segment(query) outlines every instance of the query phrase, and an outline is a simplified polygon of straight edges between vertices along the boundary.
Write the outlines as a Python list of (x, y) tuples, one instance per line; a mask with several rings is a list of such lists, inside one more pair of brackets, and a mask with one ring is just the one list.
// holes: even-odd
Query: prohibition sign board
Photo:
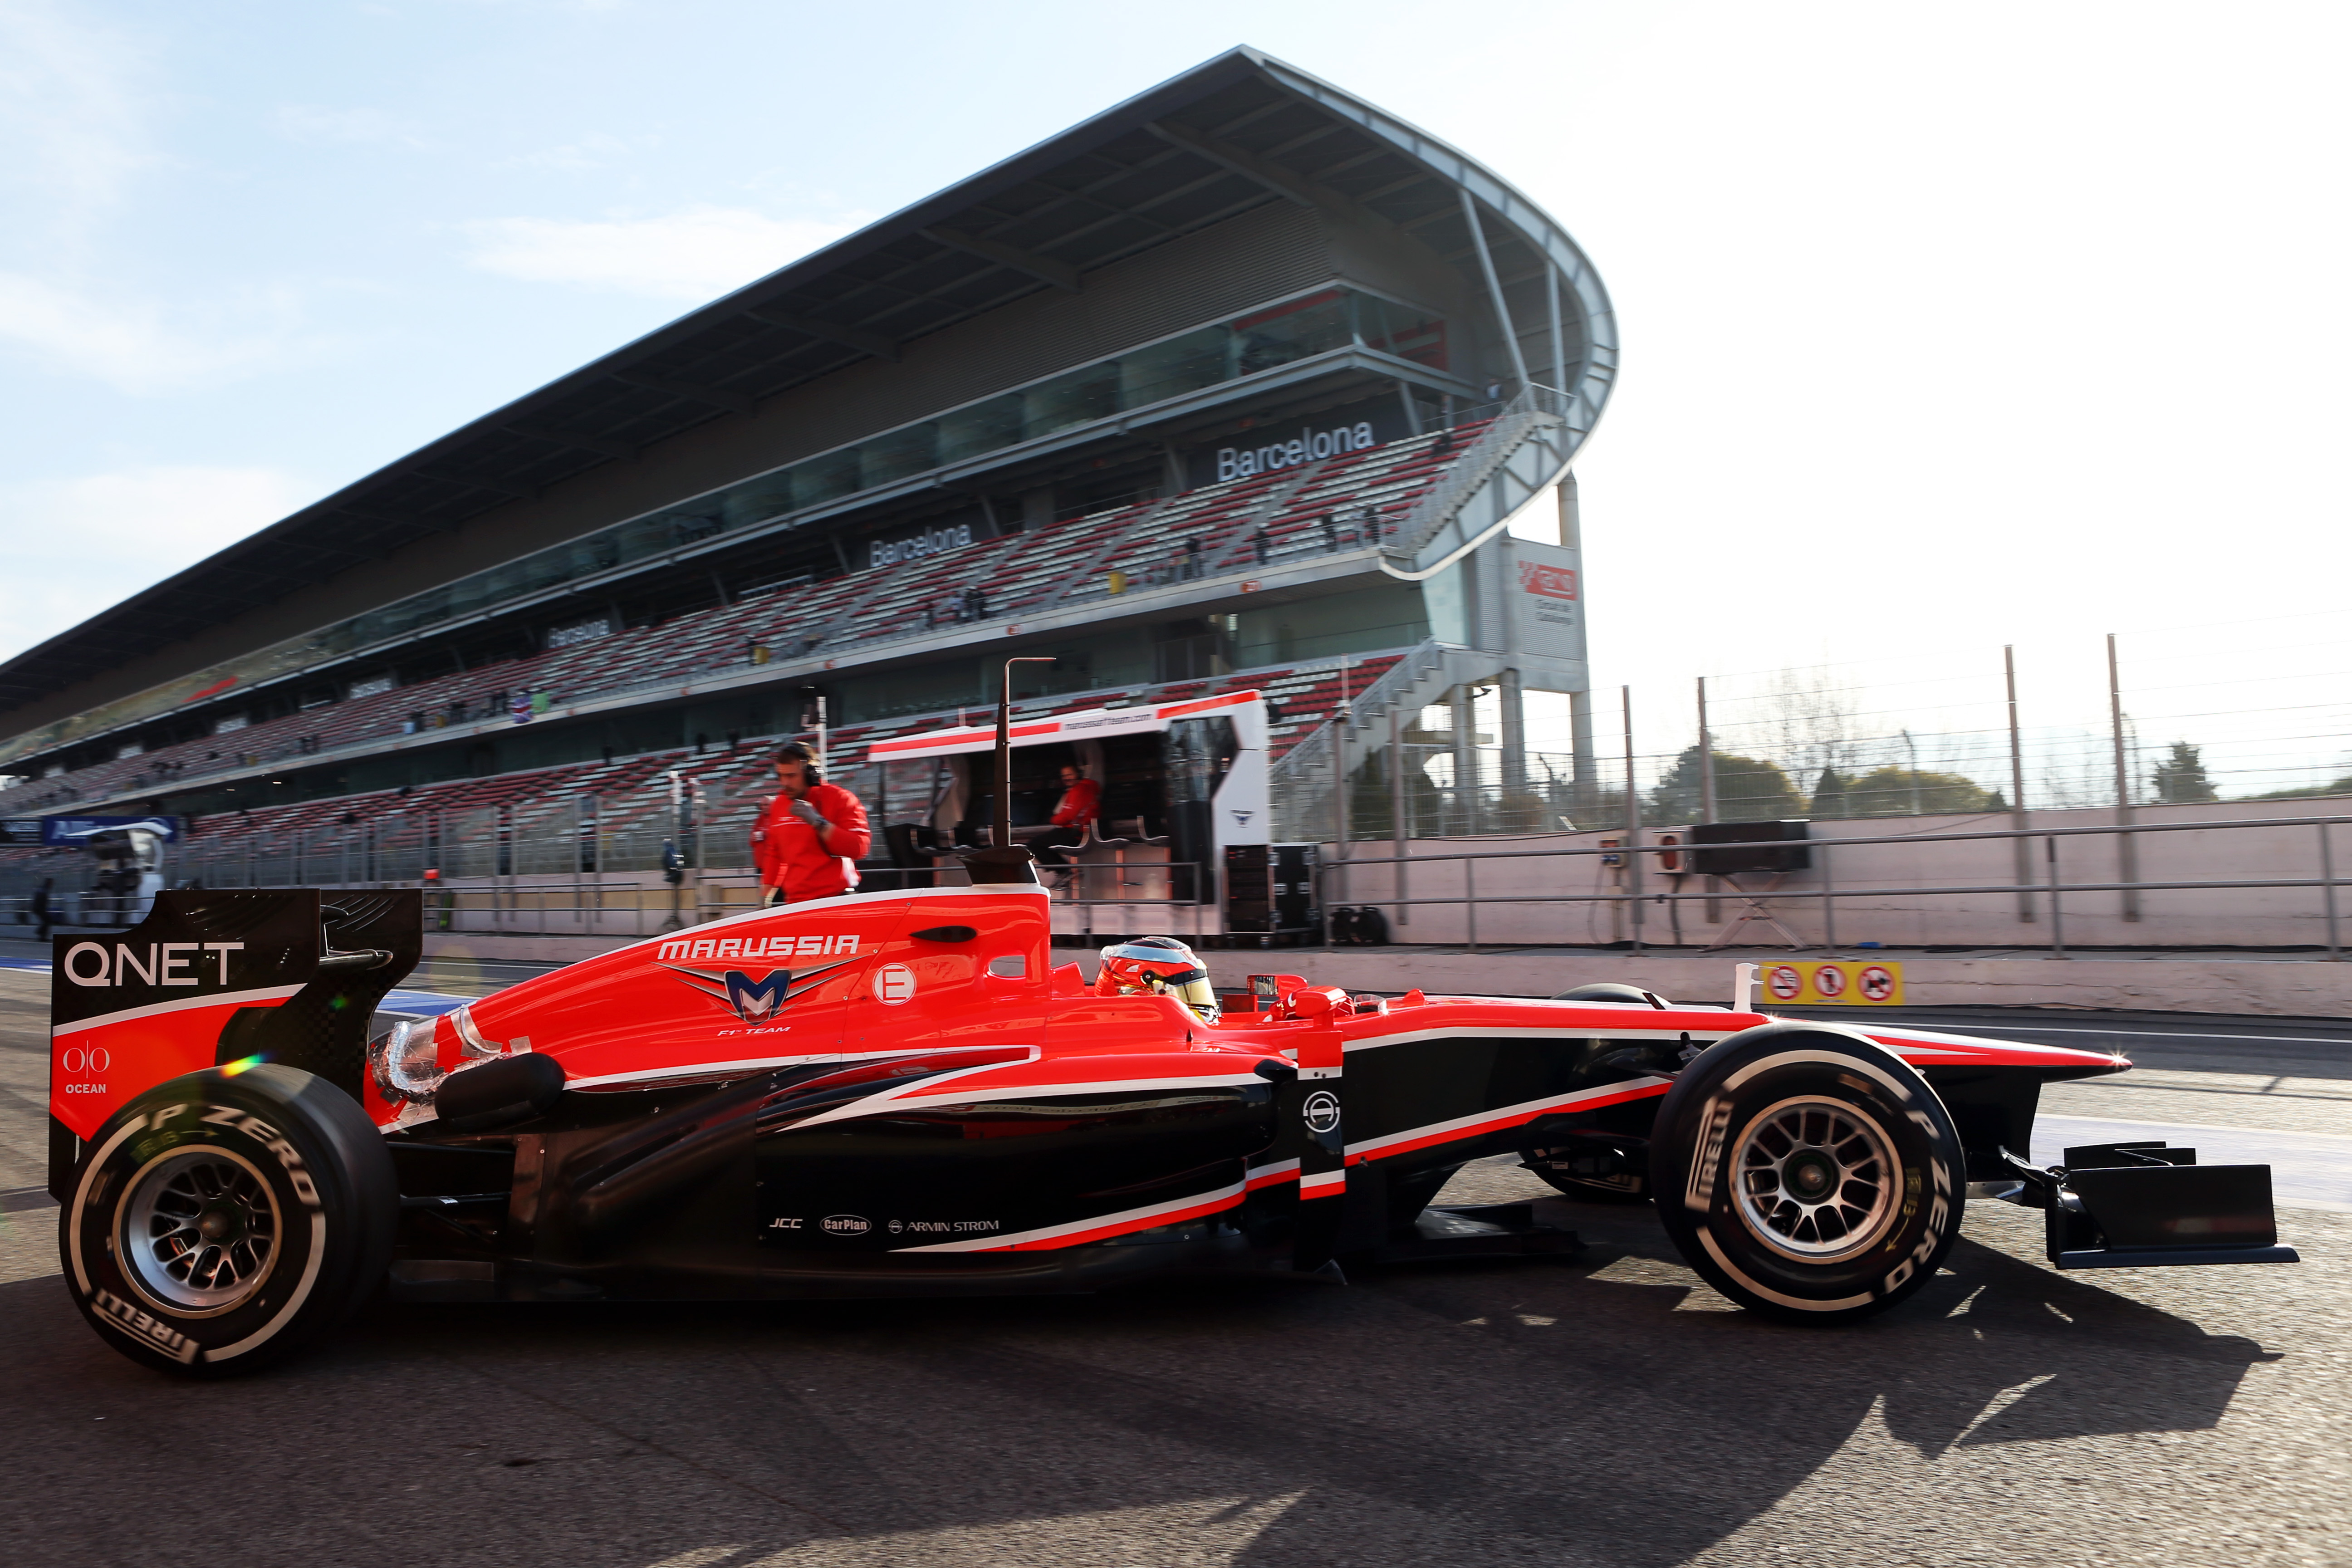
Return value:
[(1848, 961), (1792, 961), (1766, 966), (1763, 978), (1773, 998), (1781, 1003), (1822, 1005), (1902, 1005), (1904, 999), (1902, 972), (1899, 962), (1858, 963)]

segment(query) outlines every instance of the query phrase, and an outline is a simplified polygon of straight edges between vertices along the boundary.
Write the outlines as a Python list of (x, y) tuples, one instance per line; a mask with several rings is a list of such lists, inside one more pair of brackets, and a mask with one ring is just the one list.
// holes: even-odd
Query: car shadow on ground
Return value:
[(277, 1372), (225, 1384), (190, 1384), (151, 1375), (108, 1352), (72, 1313), (55, 1278), (0, 1288), (0, 1333), (16, 1387), (0, 1394), (0, 1465), (65, 1532), (41, 1561), (124, 1561), (170, 1552), (181, 1525), (120, 1506), (122, 1464), (134, 1463), (147, 1489), (200, 1488), (215, 1508), (268, 1507), (279, 1526), (240, 1546), (241, 1563), (394, 1559), (428, 1499), (444, 1563), (539, 1561), (639, 1568), (704, 1552), (697, 1565), (1005, 1560), (1036, 1550), (1036, 1531), (1065, 1532), (1057, 1560), (1262, 1563), (1535, 1561), (1660, 1566), (1687, 1561), (1781, 1501), (1856, 1442), (1900, 1445), (1927, 1463), (1988, 1445), (2210, 1428), (2263, 1349), (2082, 1280), (1966, 1239), (1927, 1291), (1889, 1316), (1838, 1330), (1779, 1326), (1732, 1310), (1685, 1271), (1646, 1211), (1580, 1207), (1589, 1249), (1570, 1261), (1367, 1271), (1348, 1289), (1213, 1280), (1103, 1298), (800, 1305), (374, 1306), (334, 1339)]

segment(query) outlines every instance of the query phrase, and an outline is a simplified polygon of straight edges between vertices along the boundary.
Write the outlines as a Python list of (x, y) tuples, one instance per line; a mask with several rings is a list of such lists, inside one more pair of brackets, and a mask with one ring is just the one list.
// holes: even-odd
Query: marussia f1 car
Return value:
[(100, 1335), (134, 1361), (193, 1375), (235, 1373), (278, 1356), (389, 1283), (394, 1299), (543, 1300), (1089, 1291), (1193, 1272), (1258, 1271), (1339, 1281), (1356, 1263), (1573, 1251), (1538, 1204), (1430, 1206), (1465, 1162), (1510, 1154), (1568, 1193), (1646, 1186), (1675, 1244), (1711, 1286), (1756, 1313), (1822, 1323), (1885, 1310), (1921, 1288), (1953, 1245), (1970, 1195), (2042, 1208), (2058, 1267), (2294, 1261), (2275, 1241), (2268, 1166), (2198, 1167), (2192, 1152), (2147, 1144), (2075, 1149), (2049, 1169), (2026, 1159), (2040, 1085), (2126, 1069), (2120, 1056), (1875, 1027), (1865, 1032), (1604, 987), (1552, 1000), (1360, 994), (1265, 974), (1222, 1007), (1190, 951), (1168, 939), (1117, 944), (1091, 985), (1076, 963), (1050, 967), (1047, 897), (1018, 848), (972, 856), (973, 885), (841, 897), (738, 915), (576, 963), (429, 1019), (373, 1012), (421, 953), (416, 892), (215, 891), (163, 894), (147, 921), (118, 937), (55, 939), (52, 1168), (67, 1286)]

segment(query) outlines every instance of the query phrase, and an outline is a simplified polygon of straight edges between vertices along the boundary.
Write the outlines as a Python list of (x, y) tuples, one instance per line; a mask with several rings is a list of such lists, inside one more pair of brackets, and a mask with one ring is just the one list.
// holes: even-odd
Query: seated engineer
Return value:
[(752, 849), (769, 906), (837, 896), (853, 890), (859, 881), (855, 863), (869, 851), (871, 839), (866, 810), (854, 794), (841, 786), (824, 782), (811, 749), (797, 742), (783, 746), (774, 754), (773, 766), (779, 790), (763, 806), (752, 827)]
[(1046, 865), (1067, 866), (1070, 858), (1065, 847), (1080, 845), (1086, 841), (1087, 827), (1097, 820), (1100, 803), (1100, 786), (1076, 765), (1065, 763), (1060, 770), (1062, 793), (1051, 816), (1052, 828), (1027, 840), (1039, 860)]

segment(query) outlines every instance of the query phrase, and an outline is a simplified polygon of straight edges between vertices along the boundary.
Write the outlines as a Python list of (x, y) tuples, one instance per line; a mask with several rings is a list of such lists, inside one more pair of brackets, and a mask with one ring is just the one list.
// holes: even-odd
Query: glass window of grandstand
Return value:
[(1160, 341), (826, 453), (486, 572), (346, 623), (322, 639), (331, 649), (357, 647), (726, 533), (920, 476), (929, 471), (1354, 345), (1437, 369), (1446, 368), (1446, 322), (1432, 312), (1349, 289), (1333, 288)]

